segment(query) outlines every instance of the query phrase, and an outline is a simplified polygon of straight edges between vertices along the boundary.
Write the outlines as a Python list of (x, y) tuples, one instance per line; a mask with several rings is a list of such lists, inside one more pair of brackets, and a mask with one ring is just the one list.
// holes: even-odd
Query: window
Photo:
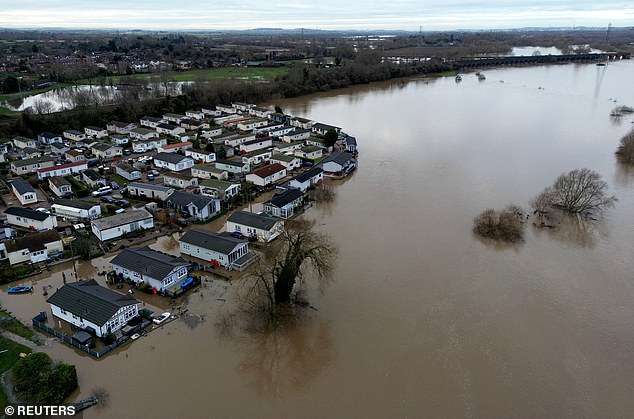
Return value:
[(61, 308), (60, 309), (61, 314), (67, 315), (65, 314), (67, 314), (66, 310), (65, 310)]

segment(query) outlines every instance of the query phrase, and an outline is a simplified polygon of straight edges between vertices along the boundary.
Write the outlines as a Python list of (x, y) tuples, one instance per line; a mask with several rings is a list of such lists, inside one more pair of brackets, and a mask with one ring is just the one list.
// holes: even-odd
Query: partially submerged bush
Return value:
[(634, 164), (634, 129), (628, 133), (621, 139), (620, 144), (616, 152), (616, 154), (620, 162), (627, 164)]
[(523, 214), (522, 210), (518, 206), (511, 205), (499, 211), (492, 209), (487, 209), (477, 216), (474, 220), (474, 232), (484, 237), (502, 241), (515, 242), (522, 240), (524, 231)]

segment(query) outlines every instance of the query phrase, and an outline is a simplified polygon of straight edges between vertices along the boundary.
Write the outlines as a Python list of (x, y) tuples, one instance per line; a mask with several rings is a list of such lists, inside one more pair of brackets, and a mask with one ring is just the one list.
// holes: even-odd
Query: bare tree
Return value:
[(487, 209), (477, 216), (474, 220), (474, 232), (482, 236), (496, 240), (515, 242), (522, 240), (524, 230), (523, 215), (522, 209), (514, 205), (510, 205), (499, 211), (492, 209)]
[(587, 214), (593, 212), (600, 212), (614, 205), (617, 200), (615, 196), (608, 196), (607, 191), (608, 187), (607, 183), (603, 181), (600, 174), (587, 168), (582, 169), (576, 169), (559, 176), (552, 186), (549, 186), (530, 202), (533, 207), (540, 213), (547, 212), (548, 208), (556, 208), (568, 213), (575, 214)]
[(620, 144), (616, 152), (618, 158), (620, 162), (628, 164), (634, 164), (634, 128), (621, 139)]
[(282, 237), (282, 242), (278, 251), (273, 251), (265, 260), (261, 262), (253, 274), (254, 280), (248, 296), (253, 305), (259, 305), (264, 301), (270, 314), (275, 314), (277, 307), (288, 306), (291, 302), (292, 293), (295, 285), (309, 275), (319, 281), (320, 286), (327, 284), (332, 278), (337, 255), (337, 248), (328, 235), (315, 231), (315, 221), (299, 220), (286, 223), (286, 229)]

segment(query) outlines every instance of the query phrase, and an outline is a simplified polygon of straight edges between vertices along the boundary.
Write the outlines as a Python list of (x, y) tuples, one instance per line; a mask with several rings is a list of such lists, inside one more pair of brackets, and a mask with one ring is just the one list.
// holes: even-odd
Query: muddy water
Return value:
[[(632, 127), (632, 118), (610, 121), (609, 112), (617, 104), (634, 105), (634, 61), (602, 67), (573, 65), (485, 71), (485, 82), (467, 74), (459, 85), (452, 78), (373, 85), (283, 102), (283, 110), (340, 126), (358, 137), (361, 150), (359, 170), (338, 185), (336, 202), (311, 208), (309, 215), (341, 245), (335, 283), (323, 293), (308, 291), (314, 310), (300, 325), (266, 335), (219, 337), (214, 320), (231, 304), (231, 285), (215, 279), (189, 298), (187, 306), (194, 319), (174, 321), (109, 357), (97, 362), (55, 342), (44, 348), (56, 358), (77, 364), (82, 398), (98, 385), (109, 389), (109, 406), (85, 412), (87, 417), (501, 417), (631, 417), (634, 413), (634, 260), (634, 171), (619, 166), (612, 155), (621, 136)], [(471, 234), (472, 218), (483, 209), (513, 202), (523, 205), (564, 170), (587, 166), (600, 172), (619, 201), (601, 222), (588, 225), (565, 223), (557, 232), (528, 229), (525, 242), (515, 246), (493, 246)], [(39, 280), (33, 296), (0, 296), (2, 303), (25, 319), (45, 306)], [(165, 236), (151, 247), (175, 252), (173, 239)], [(81, 265), (77, 272), (90, 274), (91, 267)], [(42, 281), (61, 281), (59, 272)], [(97, 272), (103, 261), (92, 262)]]

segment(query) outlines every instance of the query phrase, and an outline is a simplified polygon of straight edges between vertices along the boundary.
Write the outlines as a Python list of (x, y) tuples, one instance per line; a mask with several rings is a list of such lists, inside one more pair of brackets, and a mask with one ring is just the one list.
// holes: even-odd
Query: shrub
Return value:
[(523, 212), (518, 206), (509, 206), (504, 209), (499, 211), (492, 209), (487, 209), (477, 216), (474, 220), (474, 232), (480, 235), (480, 236), (502, 241), (515, 242), (522, 240), (524, 231), (524, 223), (522, 222)]
[(621, 139), (620, 144), (616, 152), (616, 154), (620, 162), (627, 164), (634, 164), (634, 129), (633, 129)]

